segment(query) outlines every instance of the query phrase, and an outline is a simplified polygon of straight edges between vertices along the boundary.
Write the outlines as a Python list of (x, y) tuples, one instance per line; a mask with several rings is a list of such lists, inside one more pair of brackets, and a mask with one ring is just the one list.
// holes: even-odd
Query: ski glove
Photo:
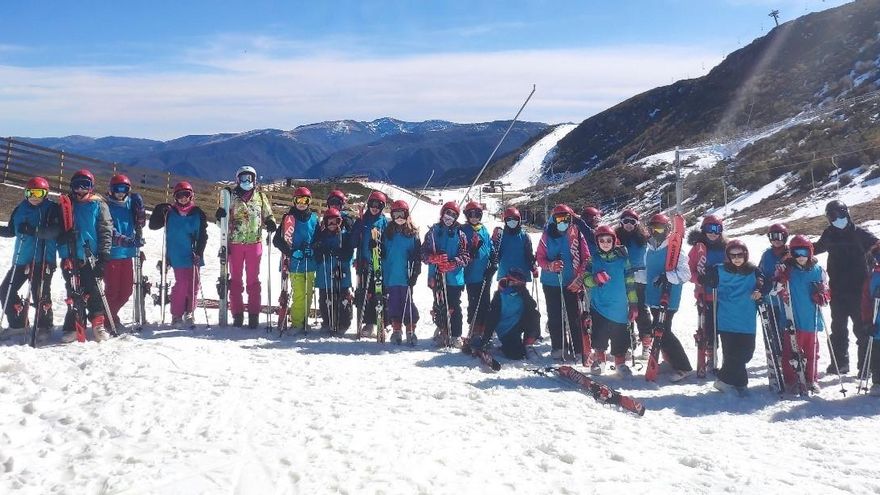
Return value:
[(567, 286), (567, 290), (573, 293), (580, 293), (583, 289), (583, 283), (581, 278), (576, 276), (572, 282)]
[(18, 233), (23, 235), (32, 236), (35, 234), (36, 230), (34, 226), (26, 222), (18, 225), (17, 230)]
[(548, 269), (552, 272), (556, 273), (560, 273), (563, 269), (564, 265), (562, 260), (556, 260), (552, 262), (549, 265)]
[(670, 284), (665, 273), (662, 273), (656, 277), (654, 281), (654, 286), (657, 287), (662, 287)]
[(593, 275), (593, 279), (598, 287), (601, 287), (608, 282), (611, 278), (609, 274), (605, 271), (599, 271)]
[(168, 213), (171, 208), (171, 205), (167, 203), (160, 203), (155, 206), (153, 210), (152, 215), (156, 215), (160, 217), (167, 217)]
[(448, 260), (444, 262), (437, 265), (437, 267), (441, 273), (446, 273), (451, 272), (457, 269), (458, 267), (457, 263), (453, 260)]
[(811, 298), (814, 304), (821, 307), (826, 305), (830, 302), (830, 298), (828, 293), (820, 283), (814, 283)]
[(789, 275), (784, 264), (777, 264), (775, 272), (773, 278), (776, 282), (783, 284), (787, 283), (789, 280)]
[(776, 295), (787, 305), (790, 301), (789, 293), (786, 286), (781, 284), (776, 286)]
[(537, 279), (539, 276), (539, 274), (537, 266), (533, 266), (531, 269), (532, 276)]
[(272, 233), (276, 231), (277, 230), (277, 226), (275, 222), (274, 222), (272, 218), (267, 218), (264, 222), (264, 226), (267, 232)]
[(227, 217), (227, 213), (225, 209), (219, 206), (215, 213), (215, 218), (218, 222), (223, 218)]
[(416, 285), (419, 275), (418, 273), (414, 273), (408, 277), (408, 284), (410, 287), (414, 287)]
[(130, 237), (114, 232), (113, 237), (113, 243), (115, 246), (128, 247), (143, 247), (144, 243), (143, 239)]
[(446, 253), (437, 253), (427, 256), (427, 263), (432, 264), (438, 265), (447, 261)]
[(629, 304), (628, 320), (629, 322), (633, 322), (638, 318), (639, 312), (639, 308), (637, 304)]

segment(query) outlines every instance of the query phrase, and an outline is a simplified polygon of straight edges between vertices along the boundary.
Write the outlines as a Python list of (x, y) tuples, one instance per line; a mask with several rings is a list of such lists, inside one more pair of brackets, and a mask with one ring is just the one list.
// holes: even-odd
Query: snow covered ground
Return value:
[[(7, 339), (0, 351), (0, 492), (25, 494), (372, 493), (591, 493), (623, 491), (637, 493), (880, 493), (879, 399), (856, 395), (853, 375), (846, 378), (847, 397), (839, 394), (835, 377), (820, 374), (823, 391), (815, 398), (779, 401), (768, 390), (761, 338), (751, 365), (750, 397), (740, 398), (715, 392), (710, 381), (694, 380), (672, 385), (662, 373), (657, 386), (644, 382), (639, 371), (631, 381), (604, 375), (601, 380), (643, 400), (649, 411), (641, 418), (600, 405), (589, 397), (525, 369), (549, 364), (549, 343), (540, 346), (543, 358), (529, 362), (502, 361), (502, 371), (488, 374), (473, 357), (431, 348), (430, 293), (422, 276), (414, 295), (422, 317), (418, 327), (419, 347), (411, 348), (334, 338), (315, 332), (306, 337), (278, 337), (260, 330), (218, 329), (216, 311), (209, 312), (210, 329), (199, 309), (196, 331), (151, 326), (141, 335), (129, 335), (102, 343), (59, 345), (57, 332), (52, 343), (34, 350)], [(696, 315), (688, 286), (684, 306), (672, 325), (693, 358)], [(149, 233), (147, 273), (154, 281), (162, 237)], [(210, 256), (204, 272), (205, 296), (216, 297), (217, 260)], [(420, 203), (414, 215), (422, 231), (439, 216), (438, 207)], [(278, 292), (277, 276), (264, 256), (263, 294), (271, 278), (274, 299)], [(762, 237), (745, 238), (755, 259), (767, 243)], [(63, 311), (60, 275), (54, 285), (56, 321)], [(212, 225), (207, 253), (217, 253), (218, 233)], [(10, 253), (11, 241), (0, 238), (0, 250)], [(158, 321), (158, 307), (149, 307), (149, 321)], [(829, 361), (822, 344), (821, 370)], [(455, 192), (446, 190), (444, 200), (456, 199)], [(131, 321), (127, 308), (121, 318)]]
[(575, 128), (578, 124), (562, 124), (557, 126), (548, 134), (528, 149), (506, 174), (498, 179), (505, 183), (510, 183), (509, 190), (523, 190), (536, 184), (542, 173), (544, 165), (548, 159), (552, 160), (554, 150), (558, 142)]

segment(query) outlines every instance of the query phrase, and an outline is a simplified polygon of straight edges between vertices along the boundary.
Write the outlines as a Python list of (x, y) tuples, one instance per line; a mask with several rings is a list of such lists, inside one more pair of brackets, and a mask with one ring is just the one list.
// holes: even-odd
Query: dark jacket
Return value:
[(828, 252), (827, 269), (832, 293), (839, 292), (860, 293), (863, 284), (869, 271), (869, 253), (872, 247), (878, 243), (878, 238), (863, 228), (855, 226), (851, 220), (844, 229), (839, 229), (833, 226), (828, 226), (814, 244), (814, 254)]

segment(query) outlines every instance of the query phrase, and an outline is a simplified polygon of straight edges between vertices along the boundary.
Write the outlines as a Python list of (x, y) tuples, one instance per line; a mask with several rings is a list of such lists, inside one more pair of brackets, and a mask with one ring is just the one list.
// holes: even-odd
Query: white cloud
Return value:
[(407, 120), (444, 119), (460, 122), (475, 122), (511, 118), (534, 83), (538, 91), (520, 118), (551, 123), (582, 120), (629, 97), (675, 79), (698, 76), (720, 61), (720, 55), (700, 48), (648, 45), (576, 50), (547, 50), (433, 54), (392, 57), (356, 56), (325, 52), (309, 56), (278, 55), (300, 45), (263, 37), (233, 51), (226, 42), (187, 51), (176, 69), (141, 67), (54, 67), (32, 68), (0, 65), (0, 135), (124, 135), (165, 139), (193, 133), (213, 133), (271, 127), (289, 129), (301, 124), (344, 118), (368, 120), (387, 115)]

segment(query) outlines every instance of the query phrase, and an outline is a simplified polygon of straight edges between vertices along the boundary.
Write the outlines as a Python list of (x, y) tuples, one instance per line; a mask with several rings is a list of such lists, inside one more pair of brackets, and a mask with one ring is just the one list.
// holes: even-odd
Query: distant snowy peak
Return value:
[(499, 179), (508, 184), (511, 190), (522, 190), (535, 185), (542, 174), (546, 163), (552, 160), (555, 154), (557, 143), (577, 126), (576, 124), (562, 124), (557, 126), (550, 132), (527, 150), (516, 162), (507, 173)]
[(421, 122), (411, 122), (403, 121), (389, 117), (383, 117), (369, 122), (350, 120), (328, 121), (303, 125), (285, 133), (288, 137), (295, 138), (299, 134), (307, 132), (325, 132), (329, 134), (342, 134), (369, 133), (379, 137), (386, 137), (392, 135), (445, 130), (460, 124), (439, 120), (429, 120)]

